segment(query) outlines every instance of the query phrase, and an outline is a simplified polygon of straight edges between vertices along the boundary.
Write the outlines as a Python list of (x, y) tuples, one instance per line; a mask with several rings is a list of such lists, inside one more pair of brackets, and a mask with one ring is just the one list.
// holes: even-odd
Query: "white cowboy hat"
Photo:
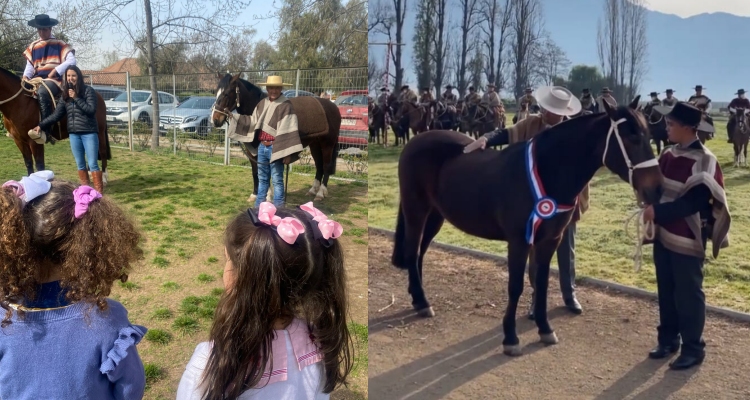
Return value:
[(545, 86), (537, 89), (534, 95), (540, 107), (554, 114), (564, 116), (570, 116), (578, 114), (582, 108), (580, 101), (575, 95), (566, 88), (558, 86)]
[(273, 75), (271, 76), (267, 76), (267, 81), (265, 82), (259, 83), (256, 85), (263, 86), (269, 86), (273, 87), (286, 86), (293, 86), (292, 84), (284, 83), (282, 81), (282, 77)]

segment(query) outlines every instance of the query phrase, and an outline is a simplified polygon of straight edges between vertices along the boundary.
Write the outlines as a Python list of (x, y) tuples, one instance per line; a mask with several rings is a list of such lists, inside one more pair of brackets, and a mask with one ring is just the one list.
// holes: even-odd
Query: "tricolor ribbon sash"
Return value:
[(547, 196), (543, 186), (534, 160), (535, 152), (535, 141), (532, 139), (526, 143), (526, 164), (527, 174), (534, 199), (534, 208), (528, 220), (526, 232), (527, 244), (533, 244), (536, 233), (543, 220), (549, 219), (561, 212), (567, 212), (572, 210), (576, 205), (558, 205), (555, 200)]

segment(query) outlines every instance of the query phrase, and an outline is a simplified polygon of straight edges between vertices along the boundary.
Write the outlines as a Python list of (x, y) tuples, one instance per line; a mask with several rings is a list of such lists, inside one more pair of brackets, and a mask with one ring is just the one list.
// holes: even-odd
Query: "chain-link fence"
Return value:
[[(153, 103), (149, 76), (131, 76), (127, 73), (88, 73), (84, 78), (105, 100), (111, 146), (137, 151), (151, 150), (153, 124), (158, 124), (160, 135), (157, 153), (168, 154), (227, 165), (249, 165), (249, 161), (238, 142), (227, 139), (227, 124), (217, 129), (211, 121), (211, 108), (214, 103), (218, 78), (216, 74), (162, 75), (155, 76), (159, 107), (159, 116), (153, 115)], [(282, 92), (286, 97), (311, 96), (326, 98), (338, 105), (342, 118), (339, 140), (339, 158), (337, 171), (346, 172), (357, 178), (367, 173), (368, 116), (367, 111), (367, 80), (366, 67), (351, 67), (307, 70), (299, 69), (291, 70), (241, 71), (241, 78), (255, 84), (265, 82), (268, 75), (281, 75), (284, 82), (293, 84)], [(313, 161), (307, 148), (294, 168), (298, 172), (314, 172)]]

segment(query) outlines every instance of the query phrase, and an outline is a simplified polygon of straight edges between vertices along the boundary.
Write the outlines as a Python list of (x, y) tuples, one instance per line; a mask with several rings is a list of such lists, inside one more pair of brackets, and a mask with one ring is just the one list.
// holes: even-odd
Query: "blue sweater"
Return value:
[[(118, 302), (108, 299), (109, 309), (103, 312), (89, 303), (78, 302), (64, 307), (27, 311), (23, 320), (14, 312), (11, 325), (0, 329), (0, 400), (87, 399), (107, 400), (112, 399), (142, 399), (145, 388), (145, 370), (135, 346), (147, 331), (145, 327), (131, 324), (127, 317), (127, 310)], [(41, 296), (49, 298), (52, 293), (48, 290)], [(0, 312), (1, 319), (5, 312)]]

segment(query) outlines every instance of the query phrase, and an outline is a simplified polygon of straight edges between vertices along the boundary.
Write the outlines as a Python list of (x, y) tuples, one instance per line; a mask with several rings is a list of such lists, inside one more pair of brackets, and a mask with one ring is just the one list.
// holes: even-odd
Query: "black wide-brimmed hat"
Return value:
[(380, 88), (380, 91), (387, 91), (387, 87), (385, 86), (384, 86)]
[(652, 96), (657, 96), (660, 94), (657, 92), (651, 92), (650, 95), (650, 96), (654, 97)]
[(444, 87), (447, 89), (452, 89), (455, 87), (449, 84)]
[(470, 91), (475, 90), (476, 90), (474, 86), (470, 86), (469, 89)]
[(689, 103), (680, 101), (674, 107), (664, 106), (655, 106), (653, 109), (665, 116), (678, 121), (687, 126), (696, 127), (697, 130), (711, 133), (715, 131), (713, 126), (712, 126), (702, 119), (703, 113), (700, 109)]
[(707, 88), (705, 88), (701, 85), (696, 85), (694, 88), (694, 90), (704, 90)]
[(585, 88), (581, 91), (584, 93), (590, 93), (590, 89), (589, 88)]
[(401, 90), (408, 89), (409, 89), (409, 85), (403, 85), (401, 88)]
[(39, 14), (41, 15), (36, 15), (34, 19), (28, 21), (28, 26), (34, 27), (38, 29), (43, 28), (49, 28), (55, 26), (60, 22), (58, 20), (51, 18), (46, 14)]
[(667, 88), (666, 93), (674, 93), (674, 90), (672, 89), (668, 89)]
[(746, 93), (744, 89), (739, 89), (737, 93), (734, 94), (736, 95), (744, 94)]
[(612, 93), (612, 92), (608, 87), (604, 87), (603, 89), (602, 87), (601, 93)]
[(493, 83), (488, 83), (487, 86), (488, 87), (496, 88), (495, 84)]

